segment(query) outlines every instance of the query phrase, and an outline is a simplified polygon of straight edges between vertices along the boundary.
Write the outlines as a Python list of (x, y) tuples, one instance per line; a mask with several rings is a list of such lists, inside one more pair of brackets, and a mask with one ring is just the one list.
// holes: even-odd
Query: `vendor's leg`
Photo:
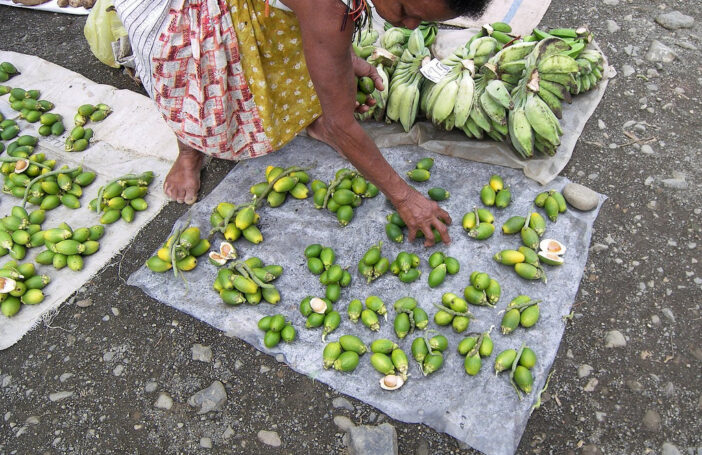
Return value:
[(197, 199), (197, 194), (200, 187), (200, 174), (204, 158), (204, 154), (185, 144), (178, 140), (179, 154), (171, 169), (166, 177), (164, 184), (164, 193), (171, 199), (180, 203), (193, 204)]

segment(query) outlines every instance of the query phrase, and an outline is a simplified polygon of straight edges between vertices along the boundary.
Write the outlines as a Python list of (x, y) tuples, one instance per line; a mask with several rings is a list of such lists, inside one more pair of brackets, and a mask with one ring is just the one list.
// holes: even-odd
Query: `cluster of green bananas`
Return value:
[(512, 333), (517, 327), (521, 326), (525, 328), (529, 328), (535, 325), (539, 318), (540, 311), (539, 306), (540, 300), (535, 300), (525, 295), (519, 295), (513, 299), (508, 305), (501, 322), (501, 330), (504, 335)]
[(9, 215), (0, 220), (0, 257), (4, 256), (8, 254), (15, 260), (20, 260), (24, 259), (28, 248), (40, 246), (44, 245), (44, 238), (41, 226), (45, 219), (45, 211), (40, 209), (35, 210), (29, 214), (22, 206), (13, 206)]
[(368, 28), (362, 30), (358, 37), (359, 38), (352, 43), (352, 47), (356, 55), (362, 59), (366, 59), (371, 56), (376, 47), (375, 45), (379, 37), (379, 32), (372, 28)]
[(420, 260), (419, 256), (413, 253), (409, 253), (405, 251), (401, 251), (397, 255), (393, 262), (390, 265), (390, 271), (400, 279), (404, 283), (410, 283), (416, 281), (421, 275), (421, 270), (419, 270)]
[(147, 210), (148, 205), (144, 198), (148, 191), (148, 187), (154, 179), (154, 173), (151, 171), (146, 171), (140, 174), (128, 174), (108, 182), (103, 186), (99, 188), (97, 197), (90, 201), (88, 206), (90, 210), (100, 213), (100, 222), (103, 224), (110, 224), (116, 222), (120, 218), (129, 223), (133, 221), (136, 212)]
[[(398, 57), (402, 55), (404, 51), (409, 45), (409, 43), (412, 38), (413, 30), (402, 27), (393, 27), (391, 23), (385, 22), (384, 27), (385, 32), (380, 39), (380, 44), (382, 47)], [(418, 30), (418, 34), (422, 39), (423, 46), (428, 48), (435, 42), (438, 31), (438, 26), (436, 22), (428, 22), (424, 21), (414, 30)]]
[(210, 243), (207, 238), (201, 237), (201, 233), (199, 227), (190, 227), (188, 222), (185, 226), (176, 228), (174, 233), (170, 236), (162, 247), (158, 250), (156, 255), (149, 258), (146, 262), (146, 266), (153, 272), (162, 273), (172, 269), (175, 277), (178, 277), (179, 271), (182, 278), (184, 272), (193, 270), (197, 265), (197, 257), (207, 253), (210, 247)]
[(447, 256), (443, 253), (438, 251), (429, 256), (428, 262), (431, 269), (432, 269), (428, 277), (428, 283), (431, 288), (437, 287), (443, 283), (447, 274), (450, 275), (456, 275), (460, 270), (460, 265), (457, 259), (453, 257)]
[(110, 107), (102, 102), (96, 105), (88, 104), (80, 105), (74, 119), (75, 126), (67, 138), (64, 149), (68, 152), (80, 152), (86, 150), (93, 135), (93, 130), (84, 126), (89, 122), (99, 122), (105, 119), (112, 111)]
[(496, 356), (494, 367), (496, 374), (508, 370), (510, 371), (510, 382), (520, 399), (522, 398), (520, 390), (526, 393), (530, 393), (533, 385), (533, 377), (530, 370), (535, 366), (537, 359), (534, 351), (522, 344), (519, 351), (512, 349), (508, 349), (501, 352)]
[(446, 326), (451, 325), (453, 329), (456, 333), (461, 333), (467, 330), (471, 320), (475, 316), (468, 310), (468, 302), (464, 299), (452, 293), (444, 293), (442, 296), (441, 304), (433, 304), (438, 310), (434, 317), (434, 322), (439, 326)]
[(501, 287), (497, 281), (484, 272), (475, 271), (470, 274), (470, 285), (464, 288), (464, 296), (466, 301), (473, 305), (494, 307), (501, 296)]
[(382, 256), (382, 242), (379, 243), (369, 248), (364, 254), (358, 264), (358, 272), (367, 279), (368, 284), (369, 283), (385, 274), (390, 269), (390, 262), (388, 258)]
[(407, 172), (407, 176), (414, 182), (424, 182), (428, 180), (431, 176), (430, 171), (433, 167), (434, 161), (432, 158), (428, 157), (422, 159), (417, 162), (414, 169)]
[(271, 304), (277, 304), (281, 298), (279, 291), (271, 282), (277, 279), (283, 272), (282, 266), (273, 264), (265, 265), (259, 257), (252, 257), (242, 261), (233, 262), (224, 267), (220, 267), (213, 285), (214, 290), (218, 292), (224, 303), (235, 306), (244, 303), (256, 305), (263, 300)]
[[(48, 100), (39, 99), (41, 94), (39, 90), (25, 90), (21, 88), (12, 88), (5, 86), (0, 86), (0, 96), (9, 93), (9, 99), (10, 107), (19, 113), (19, 117), (30, 123), (35, 123), (39, 121), (43, 126), (47, 126), (51, 129), (54, 124), (58, 123), (55, 130), (49, 131), (57, 136), (63, 133), (63, 125), (61, 121), (61, 117), (57, 114), (45, 115), (56, 106)], [(12, 139), (1, 135), (0, 136), (3, 140), (7, 140)], [(46, 133), (46, 128), (41, 132)]]
[(20, 74), (16, 67), (12, 63), (8, 62), (0, 62), (0, 82), (5, 82), (18, 74)]
[(372, 331), (377, 331), (380, 329), (379, 318), (378, 316), (383, 316), (387, 321), (387, 309), (383, 301), (378, 296), (370, 296), (365, 299), (365, 309), (362, 302), (358, 299), (354, 299), (350, 301), (347, 309), (347, 313), (351, 322), (355, 323), (360, 319), (362, 323)]
[(411, 346), (411, 350), (413, 357), (419, 364), (424, 377), (440, 369), (443, 364), (443, 353), (448, 347), (448, 339), (442, 335), (436, 335), (431, 338), (427, 339), (426, 336), (414, 338)]
[(538, 194), (534, 199), (534, 203), (538, 208), (543, 208), (548, 217), (552, 222), (556, 222), (560, 213), (564, 213), (567, 209), (566, 200), (560, 191), (554, 190), (552, 189)]
[(481, 333), (471, 333), (460, 341), (457, 348), (459, 354), (465, 357), (464, 364), (464, 368), (467, 374), (471, 376), (477, 375), (481, 368), (482, 364), (482, 358), (488, 357), (492, 354), (494, 346), (488, 331)]
[(30, 305), (40, 304), (44, 299), (44, 295), (42, 290), (50, 281), (50, 277), (46, 275), (37, 275), (34, 264), (30, 263), (19, 264), (14, 261), (9, 261), (0, 268), (0, 310), (4, 316), (11, 317), (17, 314), (21, 308), (21, 304)]
[(468, 236), (477, 240), (484, 240), (492, 236), (495, 230), (494, 221), (494, 215), (487, 209), (479, 209), (474, 207), (473, 211), (467, 212), (462, 219), (462, 227), (467, 232)]
[(250, 191), (254, 198), (259, 200), (265, 198), (270, 207), (278, 207), (284, 203), (288, 193), (295, 199), (304, 199), (308, 197), (309, 191), (307, 184), (310, 180), (309, 175), (303, 170), (293, 170), (298, 168), (289, 168), (285, 169), (275, 166), (268, 166), (265, 171), (266, 181), (251, 186)]
[(348, 271), (335, 263), (336, 259), (336, 254), (332, 248), (323, 246), (319, 244), (313, 244), (306, 247), (304, 254), (307, 259), (308, 270), (312, 273), (319, 276), (320, 283), (326, 287), (325, 296), (332, 302), (337, 302), (340, 297), (341, 289), (350, 285), (352, 277)]
[(571, 87), (571, 94), (576, 95), (590, 90), (596, 87), (597, 83), (603, 78), (604, 66), (604, 57), (600, 52), (594, 49), (586, 49), (580, 53), (576, 60), (579, 67), (579, 71), (575, 76), (576, 87)]
[(404, 384), (408, 377), (409, 361), (404, 351), (395, 343), (387, 339), (375, 339), (370, 346), (371, 354), (370, 362), (374, 369), (383, 375), (380, 382), (380, 386), (385, 390), (395, 390), (400, 388)]
[[(61, 205), (71, 209), (76, 209), (81, 206), (79, 198), (83, 195), (83, 188), (89, 185), (95, 180), (96, 176), (94, 172), (86, 171), (79, 167), (69, 169), (66, 165), (57, 170), (52, 170), (55, 164), (55, 160), (44, 160), (43, 154), (37, 154), (30, 158), (16, 162), (28, 165), (18, 172), (17, 165), (15, 163), (15, 171), (6, 176), (2, 191), (17, 197), (21, 197), (23, 206), (28, 202), (39, 207), (44, 210), (51, 210)], [(27, 174), (25, 170), (32, 174), (36, 173), (35, 166), (43, 169), (34, 178)]]
[(58, 270), (67, 266), (71, 271), (79, 271), (83, 269), (85, 256), (89, 256), (98, 251), (100, 246), (99, 241), (102, 237), (104, 233), (104, 227), (101, 225), (80, 228), (73, 230), (65, 221), (56, 228), (49, 229), (43, 232), (45, 250), (38, 254), (36, 258), (36, 262), (43, 265), (51, 265)]
[(425, 58), (430, 58), (430, 51), (425, 45), (421, 31), (418, 27), (410, 35), (407, 45), (395, 67), (390, 80), (386, 111), (387, 120), (400, 122), (405, 131), (409, 131), (415, 121), (419, 109), (420, 89), (424, 77), (421, 73), (420, 69)]
[(300, 302), (299, 309), (300, 313), (306, 318), (306, 322), (305, 327), (309, 329), (314, 328), (323, 327), (322, 336), (323, 342), (326, 336), (338, 328), (341, 322), (341, 316), (339, 312), (334, 309), (332, 301), (327, 298), (323, 298), (307, 296)]
[(293, 326), (290, 322), (287, 322), (284, 316), (280, 314), (276, 314), (262, 317), (258, 322), (258, 328), (265, 332), (264, 339), (264, 345), (269, 348), (272, 348), (278, 345), (281, 340), (290, 343), (296, 338), (296, 332)]
[(310, 184), (313, 191), (313, 201), (315, 208), (320, 209), (325, 208), (335, 214), (341, 226), (345, 226), (349, 224), (353, 218), (354, 214), (354, 208), (359, 207), (362, 203), (362, 198), (374, 198), (379, 192), (378, 188), (372, 183), (367, 181), (363, 176), (358, 173), (345, 168), (337, 170), (334, 178), (328, 185), (319, 180), (315, 180)]
[(492, 175), (489, 180), (489, 183), (481, 188), (480, 194), (480, 198), (483, 204), (487, 206), (494, 206), (500, 209), (506, 208), (511, 203), (511, 192), (509, 187), (505, 187), (503, 179), (498, 175)]
[(423, 330), (427, 327), (429, 320), (427, 313), (422, 308), (418, 306), (418, 302), (413, 298), (408, 296), (398, 299), (393, 305), (396, 315), (393, 323), (394, 331), (397, 337), (401, 339), (405, 338), (409, 333), (413, 333), (415, 329)]
[(351, 372), (355, 370), (360, 360), (360, 356), (368, 352), (368, 348), (361, 339), (353, 335), (342, 335), (338, 341), (328, 343), (323, 350), (323, 365), (325, 369), (333, 367), (335, 370), (343, 372)]

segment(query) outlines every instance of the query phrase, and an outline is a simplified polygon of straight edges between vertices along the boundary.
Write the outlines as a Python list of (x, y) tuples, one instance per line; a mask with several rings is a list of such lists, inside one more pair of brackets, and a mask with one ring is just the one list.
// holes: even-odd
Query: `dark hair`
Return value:
[(444, 0), (446, 4), (452, 11), (458, 15), (465, 15), (476, 18), (481, 16), (489, 3), (489, 0)]

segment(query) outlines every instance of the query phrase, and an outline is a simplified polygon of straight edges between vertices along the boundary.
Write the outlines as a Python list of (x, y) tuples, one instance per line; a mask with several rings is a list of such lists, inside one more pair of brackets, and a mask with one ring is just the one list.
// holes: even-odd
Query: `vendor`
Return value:
[[(420, 230), (424, 232), (426, 246), (434, 244), (431, 228), (438, 230), (444, 243), (451, 242), (446, 225), (452, 223), (448, 213), (408, 185), (391, 167), (354, 117), (354, 111), (365, 112), (369, 106), (357, 104), (354, 76), (370, 76), (379, 90), (383, 89), (380, 77), (371, 65), (354, 55), (351, 44), (354, 33), (370, 18), (370, 7), (365, 0), (285, 0), (284, 4), (278, 0), (114, 0), (115, 7), (128, 32), (142, 82), (167, 122), (178, 137), (179, 155), (165, 180), (164, 189), (167, 196), (179, 202), (195, 203), (200, 183), (200, 172), (205, 155), (232, 160), (241, 160), (261, 156), (279, 149), (306, 128), (308, 135), (333, 147), (385, 194), (408, 226), (410, 242)], [(445, 20), (462, 14), (478, 15), (489, 0), (375, 0), (373, 6), (378, 14), (393, 25), (414, 29), (423, 21)]]

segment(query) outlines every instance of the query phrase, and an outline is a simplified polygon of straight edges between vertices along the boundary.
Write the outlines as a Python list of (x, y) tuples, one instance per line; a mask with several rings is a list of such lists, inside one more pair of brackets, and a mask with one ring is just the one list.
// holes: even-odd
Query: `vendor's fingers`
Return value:
[[(440, 220), (438, 219), (434, 221), (433, 226), (439, 233), (441, 237), (442, 242), (446, 244), (450, 244), (451, 241), (450, 236), (448, 232), (448, 228), (446, 224), (445, 224)], [(433, 239), (433, 234), (432, 236), (432, 241)]]
[(372, 65), (370, 65), (370, 72), (369, 76), (373, 80), (375, 88), (379, 91), (383, 91), (384, 89), (383, 80), (379, 74), (376, 68)]
[(434, 234), (431, 228), (431, 225), (427, 224), (422, 226), (421, 229), (425, 237), (424, 247), (428, 247), (433, 246), (435, 242), (434, 241)]
[(438, 218), (444, 222), (445, 224), (449, 225), (453, 222), (449, 214), (444, 210), (440, 208), (438, 210)]

